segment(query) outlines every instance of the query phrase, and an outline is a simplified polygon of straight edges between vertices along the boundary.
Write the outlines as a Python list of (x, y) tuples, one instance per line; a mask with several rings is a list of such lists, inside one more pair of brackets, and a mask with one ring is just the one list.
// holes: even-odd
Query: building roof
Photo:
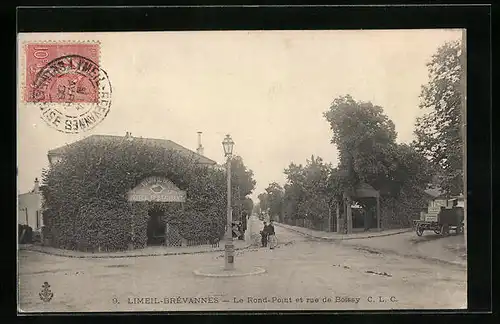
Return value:
[[(161, 139), (157, 139), (137, 137), (133, 137), (133, 141), (140, 141), (144, 143), (162, 147), (168, 149), (178, 151), (182, 155), (186, 157), (198, 159), (198, 162), (202, 164), (209, 164), (213, 165), (217, 162), (208, 158), (186, 148), (170, 140)], [(48, 156), (54, 156), (63, 155), (66, 150), (72, 147), (77, 143), (80, 143), (93, 141), (97, 141), (101, 143), (112, 142), (120, 141), (125, 139), (125, 136), (103, 135), (92, 135), (83, 139), (58, 148), (53, 149), (48, 152)]]
[(380, 193), (370, 185), (367, 183), (362, 182), (355, 189), (355, 196), (359, 198), (375, 197), (379, 197)]

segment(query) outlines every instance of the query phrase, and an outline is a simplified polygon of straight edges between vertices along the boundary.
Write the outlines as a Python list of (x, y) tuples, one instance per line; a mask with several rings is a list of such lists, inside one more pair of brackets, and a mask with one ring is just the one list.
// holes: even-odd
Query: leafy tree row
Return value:
[[(285, 171), (287, 182), (283, 187), (276, 183), (271, 183), (264, 193), (258, 195), (260, 208), (276, 219), (306, 219), (313, 223), (321, 223), (330, 212), (335, 200), (339, 200), (343, 192), (352, 193), (354, 188), (363, 182), (369, 184), (381, 193), (384, 206), (392, 216), (388, 225), (407, 226), (420, 207), (425, 206), (423, 201), (424, 191), (433, 181), (448, 195), (463, 193), (463, 181), (462, 158), (463, 140), (461, 132), (462, 103), (460, 99), (461, 83), (461, 50), (459, 42), (452, 42), (441, 47), (428, 65), (430, 80), (422, 89), (420, 108), (427, 110), (426, 114), (417, 120), (415, 132), (416, 140), (409, 144), (401, 144), (396, 142), (397, 135), (394, 124), (384, 113), (383, 108), (368, 102), (355, 101), (350, 95), (341, 96), (333, 100), (329, 110), (323, 113), (332, 130), (331, 143), (335, 145), (339, 153), (339, 162), (336, 168), (324, 163), (321, 158), (312, 156), (304, 166), (291, 163)], [(361, 205), (367, 202), (360, 201)]]
[[(332, 165), (324, 163), (320, 157), (312, 157), (306, 161), (306, 165), (292, 163), (284, 171), (288, 181), (283, 188), (277, 183), (270, 184), (264, 195), (259, 196), (261, 206), (264, 200), (270, 216), (277, 219), (305, 219), (315, 226), (322, 226), (331, 214), (336, 202), (340, 201), (344, 192), (351, 193), (354, 188), (362, 183), (366, 183), (379, 190), (384, 197), (396, 199), (412, 197), (416, 200), (414, 204), (419, 204), (432, 175), (428, 162), (423, 155), (418, 153), (412, 145), (400, 144), (396, 143), (396, 134), (394, 124), (383, 112), (382, 108), (369, 103), (355, 101), (350, 95), (335, 98), (330, 108), (324, 115), (331, 127), (333, 135), (331, 142), (339, 149), (339, 164), (336, 169)], [(358, 201), (366, 207), (374, 201)], [(406, 219), (403, 225), (408, 225), (410, 219)]]

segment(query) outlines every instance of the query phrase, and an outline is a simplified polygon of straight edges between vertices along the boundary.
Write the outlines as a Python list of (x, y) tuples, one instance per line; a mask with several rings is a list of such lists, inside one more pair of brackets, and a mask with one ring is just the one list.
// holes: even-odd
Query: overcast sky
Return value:
[[(234, 152), (243, 157), (245, 164), (254, 171), (257, 184), (254, 199), (272, 180), (284, 185), (285, 179), (283, 171), (291, 162), (302, 163), (313, 154), (333, 164), (337, 164), (337, 150), (330, 142), (331, 132), (323, 114), (336, 96), (350, 94), (357, 100), (370, 101), (382, 107), (395, 124), (399, 142), (411, 142), (415, 119), (420, 113), (418, 108), (420, 87), (428, 81), (426, 62), (444, 42), (461, 38), (460, 30), (409, 30), (403, 31), (263, 31), (241, 32), (198, 32), (21, 34), (18, 40), (97, 40), (101, 42), (101, 68), (107, 72), (113, 89), (111, 110), (106, 119), (89, 132), (73, 135), (58, 132), (41, 120), (39, 109), (33, 104), (18, 103), (18, 193), (32, 190), (34, 178), (40, 177), (42, 169), (48, 166), (47, 151), (93, 134), (125, 135), (128, 130), (135, 136), (169, 139), (195, 151), (197, 144), (197, 131), (203, 131), (202, 139), (206, 156), (220, 163), (224, 161), (221, 141), (228, 132), (235, 142)], [(23, 63), (21, 59), (19, 73), (21, 78)]]

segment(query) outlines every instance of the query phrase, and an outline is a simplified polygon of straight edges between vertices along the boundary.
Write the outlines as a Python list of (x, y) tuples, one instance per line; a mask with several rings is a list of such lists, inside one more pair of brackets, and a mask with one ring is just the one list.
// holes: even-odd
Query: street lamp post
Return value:
[(224, 270), (234, 270), (234, 247), (232, 235), (232, 219), (231, 196), (231, 168), (232, 152), (234, 143), (229, 134), (228, 134), (222, 142), (225, 154), (225, 157), (227, 157), (226, 167), (227, 185), (227, 223), (225, 249), (225, 266)]

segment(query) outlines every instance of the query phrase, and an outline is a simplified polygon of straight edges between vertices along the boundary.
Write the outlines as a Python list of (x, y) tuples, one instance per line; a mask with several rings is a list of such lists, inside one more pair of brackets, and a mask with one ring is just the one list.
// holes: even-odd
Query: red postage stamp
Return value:
[(25, 44), (25, 79), (24, 98), (26, 102), (69, 102), (96, 103), (98, 99), (98, 87), (99, 75), (100, 43), (77, 43), (38, 43), (34, 42)]
[(111, 84), (106, 72), (100, 66), (100, 44), (96, 42), (31, 42), (24, 45), (25, 62), (24, 70), (25, 76), (22, 97), (26, 103), (33, 103), (38, 106), (43, 120), (50, 126), (62, 132), (69, 133), (77, 133), (90, 130), (102, 121), (109, 113), (111, 102)]

